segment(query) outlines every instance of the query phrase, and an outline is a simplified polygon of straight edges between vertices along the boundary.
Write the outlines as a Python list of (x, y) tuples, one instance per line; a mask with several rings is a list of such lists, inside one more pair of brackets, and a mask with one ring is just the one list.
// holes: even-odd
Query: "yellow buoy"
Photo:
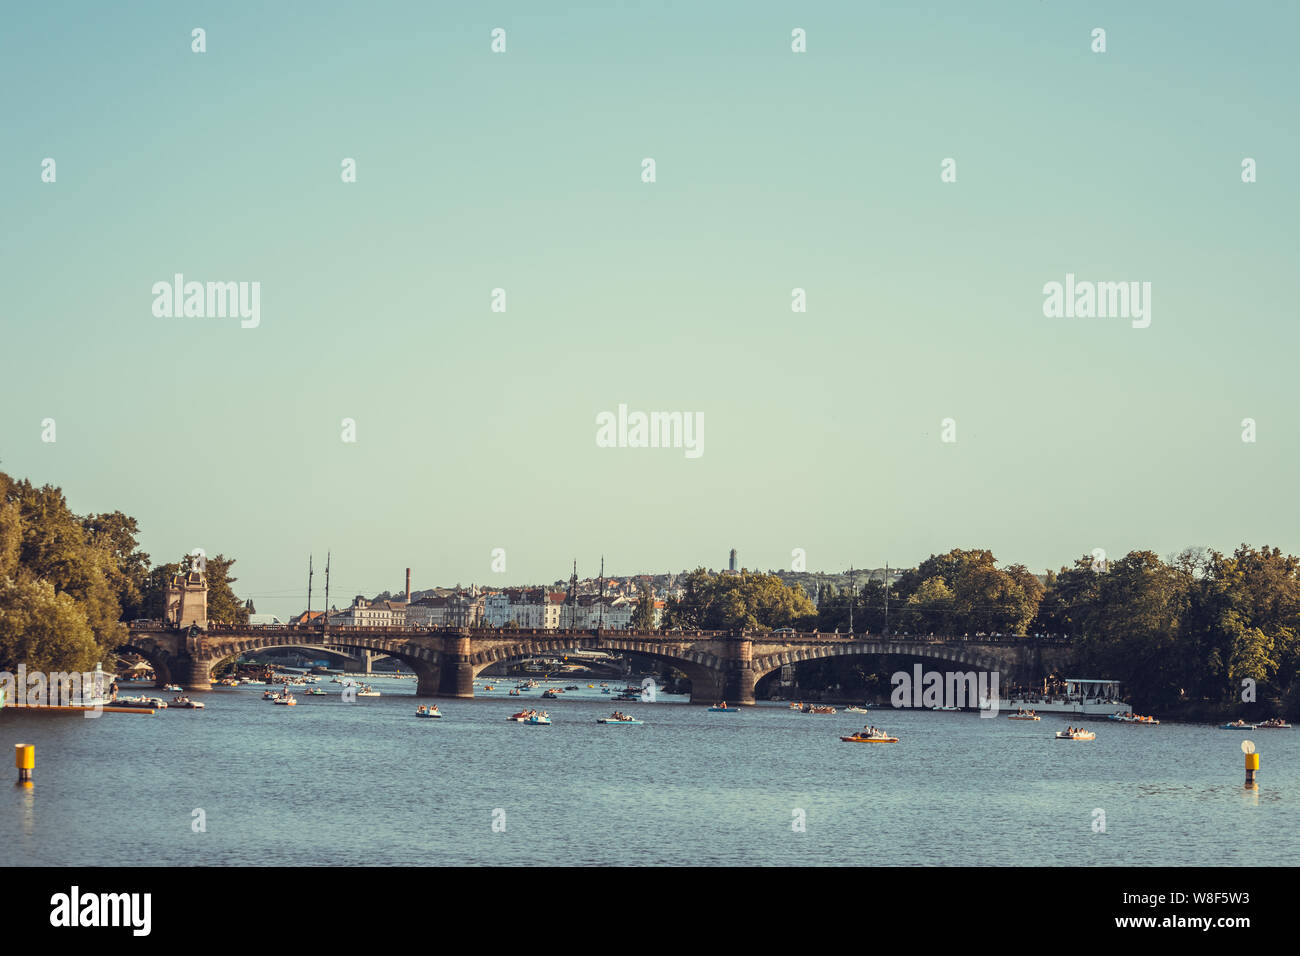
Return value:
[(1259, 770), (1260, 758), (1252, 741), (1246, 740), (1241, 745), (1245, 758), (1245, 787), (1252, 789), (1256, 787), (1255, 774)]
[(35, 766), (35, 750), (34, 745), (26, 744), (15, 744), (15, 767), (19, 770), (18, 783), (29, 783), (32, 779), (32, 772)]

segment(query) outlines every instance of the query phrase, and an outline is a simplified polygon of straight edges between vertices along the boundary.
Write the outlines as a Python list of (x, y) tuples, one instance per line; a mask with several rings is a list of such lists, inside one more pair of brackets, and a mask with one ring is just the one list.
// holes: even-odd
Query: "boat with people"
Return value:
[(840, 741), (845, 742), (884, 743), (897, 743), (899, 738), (892, 736), (882, 729), (869, 725), (847, 736), (841, 736)]
[(1255, 729), (1291, 729), (1292, 725), (1287, 722), (1282, 718), (1271, 718), (1257, 724)]
[(1081, 740), (1095, 740), (1096, 736), (1095, 732), (1088, 732), (1080, 728), (1067, 728), (1067, 731), (1058, 731), (1055, 735), (1056, 739)]
[(520, 722), (526, 725), (551, 725), (552, 721), (546, 711), (539, 713), (535, 713)]
[(852, 705), (845, 708), (846, 713), (870, 713), (869, 708), (865, 705), (862, 706)]
[(356, 697), (377, 697), (381, 696), (381, 692), (374, 690), (370, 685), (366, 684), (361, 689), (356, 692)]
[(284, 695), (280, 696), (272, 702), (277, 705), (296, 706), (297, 702), (296, 699), (292, 693), (286, 691)]
[(729, 707), (726, 701), (722, 701), (707, 709), (711, 712), (726, 712), (731, 713), (738, 712), (739, 708)]
[(1008, 719), (1014, 720), (1031, 721), (1037, 721), (1041, 719), (1035, 712), (1031, 710), (1027, 711), (1021, 708), (1017, 713), (1008, 715)]
[(1239, 719), (1238, 720), (1222, 724), (1218, 729), (1239, 730), (1247, 729), (1252, 730), (1256, 729), (1256, 725), (1252, 723), (1248, 723), (1243, 720)]
[(641, 724), (644, 722), (629, 715), (616, 711), (606, 718), (598, 718), (596, 722), (600, 724)]
[(175, 697), (169, 705), (174, 708), (187, 709), (204, 709), (205, 705), (201, 702), (194, 701), (187, 697), (183, 696)]
[(546, 689), (540, 696), (544, 699), (558, 699), (558, 692), (554, 689)]
[(327, 692), (320, 688), (311, 688), (303, 693), (308, 696), (326, 696)]
[(180, 692), (184, 689), (182, 687), (176, 684), (166, 684), (163, 689), (168, 692)]
[(417, 707), (416, 716), (422, 718), (440, 718), (443, 716), (436, 705), (421, 705)]
[(162, 698), (146, 696), (141, 695), (133, 697), (118, 697), (112, 703), (130, 706), (140, 706), (151, 707), (157, 709), (166, 709), (168, 705)]
[(838, 711), (833, 706), (827, 705), (811, 705), (803, 708), (803, 713), (815, 714), (819, 715), (834, 714)]
[(945, 706), (935, 706), (931, 708), (932, 711), (945, 712), (955, 712), (960, 711), (961, 708), (953, 705), (947, 705)]
[(800, 711), (804, 708), (804, 704), (801, 702), (791, 702), (788, 709)]

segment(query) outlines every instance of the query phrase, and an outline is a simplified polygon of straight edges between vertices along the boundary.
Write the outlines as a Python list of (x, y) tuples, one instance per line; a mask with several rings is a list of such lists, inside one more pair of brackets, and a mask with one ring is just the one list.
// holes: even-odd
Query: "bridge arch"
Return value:
[(765, 654), (755, 654), (751, 667), (755, 687), (766, 677), (782, 667), (808, 661), (855, 657), (901, 658), (929, 662), (944, 662), (966, 670), (974, 670), (1000, 674), (1007, 673), (1006, 663), (996, 656), (963, 646), (926, 642), (894, 641), (861, 641), (851, 643), (817, 644), (801, 647), (794, 646)]
[(636, 655), (662, 662), (684, 673), (691, 686), (691, 702), (712, 702), (720, 698), (725, 684), (723, 660), (714, 654), (687, 646), (670, 645), (666, 647), (663, 643), (610, 637), (608, 633), (556, 638), (535, 637), (482, 648), (468, 655), (474, 677), (491, 665), (539, 656), (560, 654), (572, 650), (599, 650)]
[[(211, 656), (186, 662), (191, 672), (188, 676), (189, 681), (198, 685), (211, 682), (211, 668), (223, 660), (260, 651), (282, 648), (296, 648), (325, 651), (327, 646), (381, 653), (402, 661), (416, 674), (419, 686), (424, 692), (431, 693), (436, 689), (443, 655), (437, 648), (403, 640), (343, 632), (331, 632), (327, 635), (302, 633), (287, 630), (224, 641)], [(166, 651), (159, 648), (151, 637), (133, 636), (122, 647), (140, 654), (153, 664), (160, 686), (174, 680), (173, 672), (180, 670), (176, 665), (180, 663)]]

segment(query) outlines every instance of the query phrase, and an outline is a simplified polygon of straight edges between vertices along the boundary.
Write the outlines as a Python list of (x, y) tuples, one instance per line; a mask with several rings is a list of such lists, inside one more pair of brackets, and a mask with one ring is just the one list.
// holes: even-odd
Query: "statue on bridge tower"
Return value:
[(195, 627), (203, 631), (207, 630), (208, 624), (206, 603), (208, 586), (203, 570), (192, 569), (174, 574), (166, 590), (166, 601), (165, 622), (168, 627), (183, 630)]

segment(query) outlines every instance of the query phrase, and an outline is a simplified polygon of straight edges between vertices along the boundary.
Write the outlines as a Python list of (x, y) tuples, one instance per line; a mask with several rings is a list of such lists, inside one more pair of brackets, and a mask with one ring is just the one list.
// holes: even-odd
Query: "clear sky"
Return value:
[[(196, 547), (237, 557), (238, 592), (275, 614), (302, 608), (308, 555), (333, 550), (332, 598), (399, 588), (408, 565), (418, 586), (539, 582), (596, 570), (601, 553), (614, 574), (723, 565), (732, 546), (746, 567), (790, 567), (792, 548), (804, 548), (809, 570), (913, 564), (935, 551), (978, 546), (1041, 571), (1089, 552), (1267, 543), (1300, 552), (1295, 496), (1300, 428), (1295, 392), (1300, 4), (1203, 2), (699, 3), (57, 3), (9, 5), (0, 17), (0, 258), (0, 470), (63, 487), (77, 512), (123, 510), (141, 521), (143, 546), (160, 562)], [(261, 282), (261, 326), (244, 330), (237, 319), (154, 317), (152, 286), (180, 271), (188, 280)], [(1043, 286), (1069, 273), (1082, 280), (1151, 282), (1151, 320), (1045, 318)], [(704, 451), (596, 447), (596, 416), (623, 403), (635, 410), (704, 413)], [(1258, 161), (1258, 183), (1241, 182), (1242, 158)], [(507, 289), (507, 312), (490, 311), (491, 289)], [(794, 287), (807, 289), (807, 313), (790, 311)], [(206, 29), (207, 53), (191, 52), (192, 28)], [(490, 572), (495, 547), (507, 549), (507, 573)], [(357, 183), (340, 181), (344, 157), (357, 160)], [(793, 28), (807, 30), (807, 53), (791, 52)], [(957, 160), (957, 182), (939, 181), (944, 158)], [(57, 182), (41, 182), (43, 158), (56, 159)], [(506, 29), (506, 53), (490, 51), (494, 27)], [(356, 443), (341, 441), (341, 419), (356, 420)], [(640, 181), (644, 157), (656, 160), (657, 182)], [(1092, 28), (1106, 29), (1106, 53), (1092, 52)], [(1242, 418), (1256, 420), (1257, 441), (1242, 442)], [(956, 442), (941, 442), (943, 418), (955, 419)], [(41, 441), (44, 418), (56, 420), (56, 442)]]

